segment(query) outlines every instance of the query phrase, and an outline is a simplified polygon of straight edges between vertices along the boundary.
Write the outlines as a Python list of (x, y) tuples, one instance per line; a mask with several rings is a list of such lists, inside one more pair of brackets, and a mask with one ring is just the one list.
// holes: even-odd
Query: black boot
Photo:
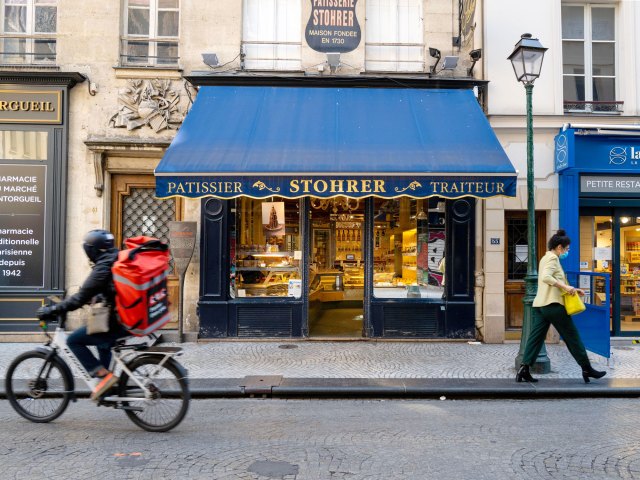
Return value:
[(606, 375), (606, 371), (598, 371), (592, 368), (593, 367), (589, 364), (587, 365), (582, 367), (582, 375), (585, 383), (590, 383), (590, 377), (593, 378), (597, 379), (601, 378)]
[(538, 382), (538, 380), (532, 377), (530, 373), (529, 366), (524, 364), (521, 364), (516, 376), (516, 381), (519, 382), (529, 382), (533, 383)]

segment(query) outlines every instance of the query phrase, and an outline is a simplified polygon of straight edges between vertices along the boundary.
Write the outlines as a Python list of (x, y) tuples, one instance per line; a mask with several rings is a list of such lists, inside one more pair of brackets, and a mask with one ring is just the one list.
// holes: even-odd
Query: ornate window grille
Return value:
[[(122, 218), (122, 235), (123, 239), (142, 235), (154, 237), (168, 242), (169, 230), (169, 222), (175, 220), (176, 207), (174, 199), (159, 200), (154, 196), (155, 192), (154, 188), (131, 188), (130, 195), (126, 196), (124, 200)], [(173, 259), (171, 259), (171, 264), (170, 273), (173, 273)]]

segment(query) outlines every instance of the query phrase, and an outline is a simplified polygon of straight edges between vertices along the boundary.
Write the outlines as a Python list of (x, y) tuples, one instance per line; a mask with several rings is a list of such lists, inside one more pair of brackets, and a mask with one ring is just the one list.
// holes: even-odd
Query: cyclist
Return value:
[[(110, 308), (109, 332), (88, 335), (85, 326), (81, 327), (68, 336), (67, 345), (90, 374), (101, 379), (90, 396), (92, 400), (97, 401), (118, 382), (118, 377), (108, 370), (111, 360), (111, 350), (117, 339), (129, 335), (119, 324), (115, 310), (115, 291), (111, 269), (118, 256), (118, 250), (114, 245), (114, 235), (106, 230), (99, 229), (88, 232), (83, 241), (83, 247), (93, 269), (76, 294), (55, 305), (39, 307), (35, 315), (40, 319), (46, 319), (66, 312), (75, 310), (94, 301), (96, 296), (102, 296), (101, 301), (105, 301)], [(89, 349), (89, 345), (98, 347), (99, 361)]]

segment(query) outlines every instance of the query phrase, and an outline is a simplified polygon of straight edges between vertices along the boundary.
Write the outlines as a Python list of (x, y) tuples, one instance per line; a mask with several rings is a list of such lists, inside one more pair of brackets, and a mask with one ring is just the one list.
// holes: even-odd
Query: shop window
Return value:
[(248, 198), (241, 198), (234, 201), (235, 205), (231, 231), (230, 272), (231, 277), (230, 294), (232, 298), (257, 297), (287, 297), (300, 298), (302, 294), (301, 267), (302, 256), (300, 232), (300, 200), (284, 199), (277, 196), (266, 200), (259, 200)]
[(6, 64), (55, 64), (56, 58), (57, 4), (57, 0), (2, 0), (2, 32), (0, 62)]
[(424, 70), (424, 40), (422, 10), (422, 0), (367, 0), (366, 5), (365, 67), (367, 71), (420, 72)]
[(177, 66), (179, 58), (178, 44), (179, 38), (179, 0), (127, 0), (124, 9), (124, 34), (121, 40), (121, 64), (129, 66)]
[(616, 101), (616, 44), (615, 7), (588, 5), (562, 5), (563, 88), (564, 92), (564, 110), (592, 113), (616, 112), (621, 111), (623, 102)]
[(40, 131), (27, 131), (5, 130), (0, 132), (0, 158), (7, 160), (47, 160), (48, 132)]
[(243, 7), (243, 38), (242, 45), (245, 56), (244, 63), (246, 69), (253, 70), (301, 70), (301, 37), (302, 33), (301, 4), (300, 0), (244, 0)]
[(445, 276), (445, 200), (437, 197), (421, 200), (402, 197), (396, 199), (374, 199), (375, 210), (373, 242), (374, 274), (374, 296), (378, 298), (441, 298), (444, 292)]

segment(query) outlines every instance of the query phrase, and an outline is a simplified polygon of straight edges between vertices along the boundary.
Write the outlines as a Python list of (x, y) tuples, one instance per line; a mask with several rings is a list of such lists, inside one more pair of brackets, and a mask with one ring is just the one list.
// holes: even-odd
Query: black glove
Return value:
[(43, 320), (54, 317), (60, 310), (59, 311), (58, 305), (54, 305), (52, 306), (43, 306), (39, 308), (36, 312), (36, 317), (41, 320)]

